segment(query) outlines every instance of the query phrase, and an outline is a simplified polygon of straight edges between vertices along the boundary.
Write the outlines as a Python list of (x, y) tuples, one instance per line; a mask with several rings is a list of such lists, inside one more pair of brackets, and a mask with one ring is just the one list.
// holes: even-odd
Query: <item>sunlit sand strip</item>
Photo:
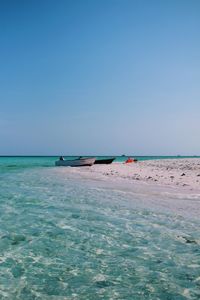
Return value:
[(70, 172), (77, 173), (94, 178), (102, 178), (109, 180), (109, 178), (115, 179), (119, 178), (124, 179), (130, 182), (139, 181), (149, 183), (164, 185), (164, 186), (179, 187), (184, 188), (184, 190), (193, 190), (200, 193), (200, 159), (195, 158), (193, 159), (171, 159), (161, 160), (141, 161), (134, 163), (124, 164), (126, 163), (113, 163), (109, 165), (94, 165), (89, 168), (81, 168), (71, 169)]

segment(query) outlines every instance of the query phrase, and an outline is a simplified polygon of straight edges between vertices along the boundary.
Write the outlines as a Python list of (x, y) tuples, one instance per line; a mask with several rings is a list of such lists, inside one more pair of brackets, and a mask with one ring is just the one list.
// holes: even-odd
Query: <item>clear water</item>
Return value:
[(142, 200), (146, 197), (162, 197), (158, 195), (137, 193), (137, 188), (134, 193), (129, 193), (108, 187), (61, 172), (59, 168), (53, 167), (54, 158), (0, 158), (0, 299), (18, 299), (22, 300), (35, 299), (136, 299), (160, 299), (165, 300), (200, 299), (200, 223), (198, 219), (192, 220), (176, 214), (150, 208), (142, 204)]

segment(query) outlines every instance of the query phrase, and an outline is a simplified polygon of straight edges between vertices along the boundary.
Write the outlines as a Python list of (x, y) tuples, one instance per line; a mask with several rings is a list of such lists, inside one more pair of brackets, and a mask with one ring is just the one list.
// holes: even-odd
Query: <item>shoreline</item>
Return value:
[(94, 165), (88, 168), (86, 167), (70, 168), (70, 173), (78, 173), (85, 177), (94, 178), (109, 181), (112, 179), (112, 181), (116, 181), (120, 179), (129, 183), (138, 182), (145, 183), (149, 185), (167, 187), (178, 188), (182, 191), (194, 192), (200, 195), (200, 158), (193, 158), (189, 159), (171, 159), (157, 160), (139, 161), (135, 163), (123, 164), (125, 163), (114, 163), (107, 165)]
[[(57, 172), (67, 180), (67, 178), (71, 179), (71, 178), (83, 180), (88, 187), (89, 188), (108, 190), (112, 190), (120, 193), (127, 194), (127, 200), (131, 203), (138, 207), (154, 211), (158, 211), (162, 213), (168, 213), (178, 217), (179, 216), (192, 220), (199, 220), (200, 208), (200, 188), (195, 185), (192, 185), (193, 181), (192, 180), (196, 173), (198, 167), (197, 161), (190, 162), (189, 169), (192, 173), (193, 177), (186, 176), (181, 176), (191, 183), (191, 185), (184, 185), (180, 178), (180, 173), (184, 170), (188, 169), (188, 162), (182, 162), (182, 169), (178, 164), (173, 165), (173, 171), (176, 176), (173, 181), (168, 172), (172, 161), (170, 160), (164, 163), (165, 166), (163, 168), (163, 161), (139, 162), (130, 164), (116, 163), (109, 165), (95, 165), (91, 167), (83, 167), (69, 168), (63, 167), (57, 169)], [(165, 177), (159, 177), (159, 171), (168, 175), (170, 180), (165, 183)], [(147, 179), (151, 170), (152, 178), (156, 176), (161, 179), (156, 181)], [(139, 180), (137, 180), (133, 174), (138, 174), (140, 169), (141, 169)], [(177, 180), (181, 180), (181, 184), (176, 185)], [(198, 163), (200, 163), (200, 159), (199, 158)], [(194, 168), (191, 171), (190, 168)]]

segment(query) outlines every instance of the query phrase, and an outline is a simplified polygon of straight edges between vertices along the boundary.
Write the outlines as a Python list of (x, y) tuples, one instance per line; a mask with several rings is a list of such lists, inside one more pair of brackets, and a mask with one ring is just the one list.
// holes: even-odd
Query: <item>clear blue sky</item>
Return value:
[(0, 0), (0, 155), (7, 154), (37, 154), (46, 155), (57, 154), (97, 154), (130, 154), (147, 155), (200, 154), (200, 0), (33, 0)]

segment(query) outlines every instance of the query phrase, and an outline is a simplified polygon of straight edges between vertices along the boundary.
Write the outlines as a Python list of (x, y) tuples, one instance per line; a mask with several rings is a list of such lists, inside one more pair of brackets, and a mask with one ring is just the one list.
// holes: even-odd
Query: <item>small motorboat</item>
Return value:
[(96, 159), (94, 163), (95, 164), (111, 164), (115, 159), (115, 157), (113, 158), (100, 159)]
[(88, 166), (92, 166), (94, 164), (95, 160), (95, 158), (79, 158), (77, 159), (69, 160), (61, 159), (55, 162), (55, 165), (58, 166), (68, 166), (75, 167)]

